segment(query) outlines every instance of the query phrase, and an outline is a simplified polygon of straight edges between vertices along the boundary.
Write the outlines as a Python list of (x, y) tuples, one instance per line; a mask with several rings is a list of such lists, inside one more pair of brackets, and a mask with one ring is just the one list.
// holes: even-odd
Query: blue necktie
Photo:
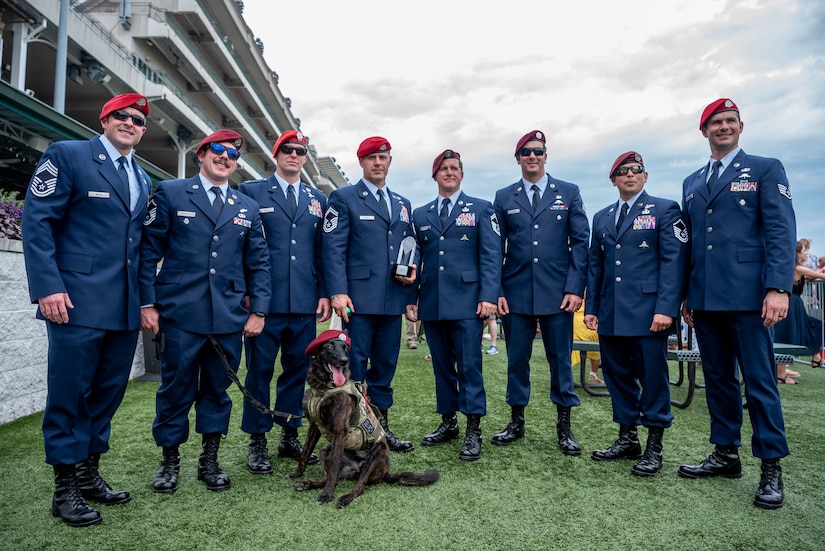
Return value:
[(382, 188), (377, 190), (378, 201), (385, 215), (388, 220), (390, 219), (390, 215), (386, 201), (385, 202)]
[(722, 162), (717, 160), (713, 164), (713, 169), (711, 173), (707, 182), (708, 191), (710, 192), (718, 179), (719, 174), (719, 170), (722, 165)]
[(447, 198), (442, 201), (442, 207), (440, 213), (440, 219), (442, 228), (444, 228), (448, 225), (450, 213), (449, 209), (451, 199)]
[(532, 208), (535, 214), (538, 209), (539, 202), (540, 198), (540, 192), (539, 187), (534, 183), (531, 188), (533, 192), (532, 201)]
[(628, 203), (623, 202), (618, 219), (616, 223), (616, 228), (617, 232), (618, 232), (624, 221), (626, 217), (629, 210)]
[(216, 221), (217, 221), (221, 213), (223, 206), (222, 193), (221, 187), (213, 186), (210, 190), (215, 196), (212, 202), (213, 214)]
[(128, 173), (126, 169), (127, 158), (125, 156), (121, 156), (118, 160), (119, 164), (118, 173), (124, 185), (125, 189), (125, 194), (127, 203), (130, 207), (131, 211), (130, 189), (130, 185), (129, 180)]
[(287, 185), (287, 200), (289, 208), (290, 217), (294, 218), (297, 211), (297, 203), (294, 189), (294, 185)]

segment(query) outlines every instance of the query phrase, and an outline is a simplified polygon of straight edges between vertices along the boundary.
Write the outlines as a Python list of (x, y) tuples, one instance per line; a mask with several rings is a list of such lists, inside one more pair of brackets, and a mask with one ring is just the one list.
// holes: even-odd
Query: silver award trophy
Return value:
[(401, 241), (395, 268), (395, 275), (403, 277), (408, 277), (411, 273), (411, 264), (413, 260), (415, 251), (417, 246), (416, 240), (413, 236), (408, 236)]

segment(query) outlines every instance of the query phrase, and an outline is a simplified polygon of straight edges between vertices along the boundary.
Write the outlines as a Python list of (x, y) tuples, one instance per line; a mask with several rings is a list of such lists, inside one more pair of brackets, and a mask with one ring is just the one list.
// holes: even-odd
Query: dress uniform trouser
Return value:
[[(156, 444), (165, 447), (178, 445), (188, 440), (189, 433), (189, 410), (194, 402), (196, 414), (196, 432), (201, 434), (228, 433), (232, 402), (226, 390), (232, 382), (207, 335), (192, 333), (170, 325), (161, 318), (161, 330), (164, 334), (165, 347), (161, 354), (161, 383), (156, 396), (156, 416), (153, 424), (152, 431)], [(220, 345), (232, 369), (238, 370), (242, 345), (241, 332), (214, 336)]]
[(571, 407), (580, 405), (580, 400), (574, 389), (574, 382), (571, 364), (573, 313), (561, 312), (557, 314), (537, 316), (511, 313), (503, 317), (502, 322), (507, 341), (508, 379), (506, 401), (509, 406), (524, 406), (528, 404), (530, 396), (530, 362), (537, 324), (541, 330), (543, 343), (547, 359), (550, 365), (551, 402), (564, 407)]
[(424, 328), (432, 358), (433, 368), (435, 377), (437, 414), (448, 414), (459, 411), (467, 415), (473, 414), (486, 415), (486, 397), (482, 372), (482, 362), (481, 345), (484, 319), (474, 319), (439, 321), (423, 321)]
[[(352, 380), (366, 381), (368, 394), (373, 405), (382, 411), (389, 409), (393, 402), (393, 391), (391, 384), (396, 370), (400, 347), (402, 315), (382, 315), (352, 314), (345, 327), (349, 334), (352, 344), (350, 351), (350, 367)], [(369, 360), (369, 369), (366, 368)]]
[(47, 322), (48, 342), (48, 391), (42, 425), (47, 463), (53, 465), (74, 464), (85, 459), (91, 454), (107, 452), (112, 417), (123, 399), (128, 381), (139, 331), (111, 331)]
[(772, 331), (765, 327), (759, 311), (723, 312), (694, 310), (693, 316), (706, 387), (707, 402), (711, 420), (710, 442), (720, 446), (740, 446), (743, 412), (740, 383), (737, 373), (737, 361), (744, 378), (749, 417), (752, 425), (752, 454), (759, 459), (779, 459), (789, 454), (779, 394), (776, 382), (772, 337)]
[[(274, 410), (293, 414), (297, 417), (288, 421), (283, 416), (274, 419), (281, 426), (296, 427), (301, 426), (302, 404), (310, 358), (303, 353), (315, 337), (315, 315), (270, 314), (266, 319), (264, 330), (259, 336), (245, 339), (245, 350), (247, 369), (245, 386), (256, 399), (269, 407), (270, 401), (270, 384), (273, 377), (276, 358), (280, 351), (280, 357), (282, 370), (277, 379)], [(243, 414), (241, 429), (248, 434), (262, 434), (270, 431), (273, 425), (273, 417), (258, 410), (245, 399), (243, 406)]]
[(671, 426), (673, 418), (670, 400), (670, 388), (667, 358), (667, 333), (661, 335), (641, 336), (610, 336), (600, 335), (599, 339), (602, 356), (602, 366), (606, 384), (611, 396), (614, 422), (621, 425), (667, 428)]

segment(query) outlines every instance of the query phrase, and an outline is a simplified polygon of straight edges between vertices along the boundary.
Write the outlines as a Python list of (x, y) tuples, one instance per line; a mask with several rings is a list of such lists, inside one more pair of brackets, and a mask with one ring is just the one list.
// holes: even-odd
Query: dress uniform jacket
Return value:
[(504, 262), (502, 270), (502, 291), (512, 313), (540, 316), (559, 313), (564, 294), (569, 293), (583, 296), (585, 286), (589, 236), (589, 227), (578, 185), (554, 179), (550, 175), (536, 213), (532, 209), (526, 183), (522, 180), (500, 190), (496, 194), (494, 205), (501, 228), (501, 237), (504, 244)]
[(791, 290), (795, 260), (795, 219), (788, 180), (781, 162), (775, 159), (748, 155), (741, 149), (709, 192), (706, 183), (706, 166), (686, 178), (683, 184), (683, 208), (691, 236), (690, 275), (686, 307), (693, 310), (730, 311), (761, 311), (767, 288)]
[(437, 200), (416, 209), (413, 216), (421, 257), (419, 305), (419, 319), (423, 321), (469, 319), (479, 318), (476, 312), (479, 301), (496, 303), (499, 295), (501, 264), (501, 248), (499, 222), (490, 202), (465, 195), (462, 191), (451, 213), (450, 220), (446, 227), (442, 227), (438, 211)]
[[(69, 324), (105, 330), (138, 330), (140, 326), (140, 306), (138, 298), (138, 263), (141, 234), (151, 182), (147, 174), (134, 162), (132, 167), (140, 187), (140, 195), (134, 212), (130, 212), (127, 191), (99, 137), (86, 141), (70, 141), (56, 142), (47, 148), (33, 175), (23, 214), (24, 246), (30, 295), (33, 302), (50, 294), (67, 292), (75, 307), (69, 313)], [(38, 310), (38, 319), (45, 319)]]
[(326, 195), (302, 183), (298, 185), (298, 206), (294, 220), (290, 215), (284, 194), (274, 175), (265, 180), (256, 180), (242, 183), (237, 190), (258, 202), (271, 262), (270, 266), (272, 298), (269, 307), (263, 311), (274, 314), (315, 314), (319, 298), (327, 296), (324, 284), (321, 260), (321, 241), (324, 212), (326, 208)]
[[(415, 302), (415, 286), (402, 284), (393, 277), (400, 243), (405, 237), (414, 236), (409, 200), (395, 193), (390, 193), (392, 208), (391, 217), (387, 219), (382, 208), (362, 180), (355, 185), (337, 189), (331, 193), (324, 223), (323, 248), (323, 258), (325, 281), (329, 295), (348, 294), (355, 308), (355, 314), (389, 315), (404, 314), (407, 305)], [(417, 257), (412, 261), (417, 264)]]
[(654, 314), (663, 314), (678, 320), (685, 285), (688, 235), (678, 204), (673, 201), (651, 196), (643, 191), (629, 209), (623, 224), (617, 231), (615, 222), (617, 203), (599, 211), (593, 218), (593, 228), (588, 267), (588, 295), (584, 314), (597, 316), (599, 321), (598, 334), (613, 336), (653, 336), (650, 327)]
[[(214, 220), (210, 201), (203, 189), (200, 177), (196, 175), (189, 179), (160, 182), (152, 199), (145, 224), (141, 253), (140, 288), (142, 305), (154, 304), (165, 321), (185, 331), (204, 335), (237, 333), (241, 331), (251, 311), (268, 311), (270, 304), (270, 263), (258, 205), (253, 199), (230, 189), (218, 221)], [(245, 295), (250, 297), (250, 311), (245, 308)], [(155, 275), (157, 263), (163, 258), (163, 266)]]

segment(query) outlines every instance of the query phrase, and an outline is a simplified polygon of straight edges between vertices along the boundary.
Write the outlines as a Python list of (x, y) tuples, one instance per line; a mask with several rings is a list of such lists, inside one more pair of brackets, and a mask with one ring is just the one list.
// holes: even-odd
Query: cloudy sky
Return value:
[(492, 200), (496, 190), (521, 178), (513, 154), (516, 141), (529, 130), (540, 129), (548, 135), (548, 173), (579, 185), (589, 215), (618, 198), (606, 174), (617, 155), (632, 149), (642, 154), (650, 176), (647, 192), (680, 201), (683, 178), (708, 162), (709, 148), (697, 127), (702, 108), (719, 97), (730, 97), (738, 104), (745, 127), (739, 144), (750, 154), (780, 158), (788, 172), (797, 218), (797, 234), (812, 239), (814, 253), (825, 257), (825, 2), (814, 0), (675, 0), (490, 2), (482, 0), (427, 0), (382, 4), (326, 0), (298, 3), (245, 0), (244, 17), (255, 35), (263, 40), (265, 60), (280, 75), (280, 87), (320, 155), (333, 155), (353, 184), (362, 176), (354, 151), (367, 136), (382, 135), (392, 143), (393, 162), (387, 181), (392, 190), (408, 197), (416, 207), (434, 198), (437, 190), (429, 174), (433, 158), (447, 147), (461, 153), (465, 167), (464, 192)]

